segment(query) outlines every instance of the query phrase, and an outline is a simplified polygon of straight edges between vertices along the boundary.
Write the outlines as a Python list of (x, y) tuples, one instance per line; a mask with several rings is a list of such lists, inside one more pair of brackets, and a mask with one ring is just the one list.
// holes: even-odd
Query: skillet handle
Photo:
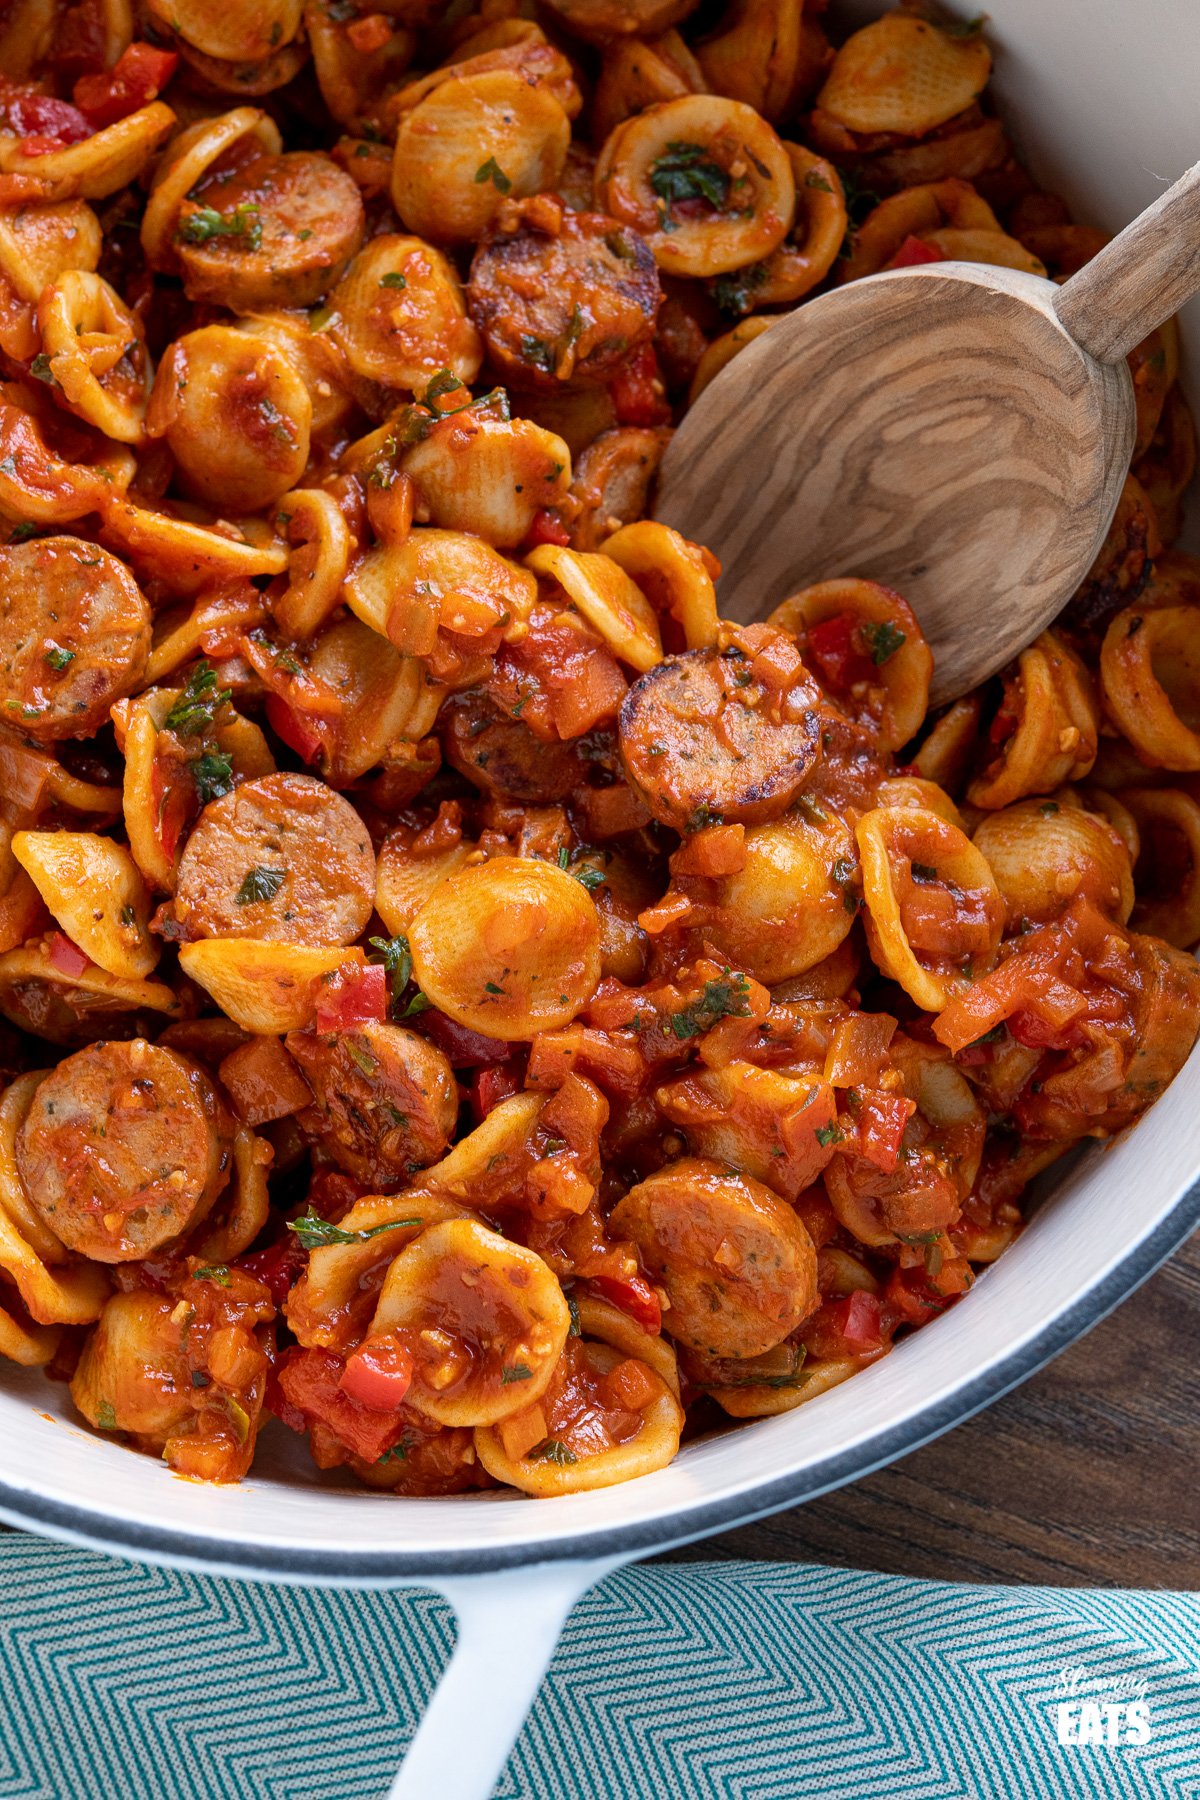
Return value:
[(566, 1619), (580, 1596), (621, 1563), (619, 1558), (593, 1562), (560, 1562), (432, 1582), (451, 1604), (459, 1621), (456, 1646), (385, 1800), (489, 1800), (549, 1664)]

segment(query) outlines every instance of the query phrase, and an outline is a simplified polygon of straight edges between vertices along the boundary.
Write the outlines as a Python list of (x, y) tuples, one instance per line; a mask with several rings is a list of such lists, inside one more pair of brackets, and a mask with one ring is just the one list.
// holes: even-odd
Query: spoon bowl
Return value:
[(661, 468), (656, 517), (715, 550), (726, 570), (717, 589), (722, 615), (743, 622), (760, 619), (799, 587), (849, 573), (897, 588), (912, 606), (934, 653), (933, 705), (951, 700), (1002, 668), (1056, 616), (1091, 568), (1115, 512), (1134, 444), (1135, 402), (1126, 354), (1200, 286), (1200, 171), (1192, 170), (1063, 287), (1022, 270), (946, 261), (888, 272), (839, 287), (773, 321), (707, 387), (674, 435)]

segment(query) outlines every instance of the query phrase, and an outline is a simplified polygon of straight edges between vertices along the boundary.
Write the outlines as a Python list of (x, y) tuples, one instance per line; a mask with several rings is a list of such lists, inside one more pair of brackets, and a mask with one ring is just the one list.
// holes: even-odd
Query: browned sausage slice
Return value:
[(316, 777), (280, 772), (245, 783), (206, 806), (188, 840), (181, 861), (173, 913), (189, 937), (244, 937), (319, 947), (349, 944), (361, 933), (374, 904), (375, 860), (367, 829), (349, 803)]
[(107, 720), (112, 702), (138, 685), (144, 672), (151, 641), (151, 623), (148, 605), (128, 568), (109, 552), (78, 538), (60, 535), (0, 549), (0, 723), (41, 741), (90, 736)]
[(584, 781), (586, 772), (576, 748), (566, 743), (542, 743), (524, 722), (503, 712), (479, 689), (455, 697), (443, 709), (439, 722), (444, 753), (450, 764), (482, 791), (529, 804), (552, 802)]
[(731, 648), (723, 651), (703, 649), (668, 657), (644, 674), (628, 692), (620, 713), (620, 747), (627, 774), (656, 818), (681, 832), (715, 821), (761, 823), (783, 815), (813, 773), (820, 755), (819, 693), (796, 659), (796, 671), (782, 670), (795, 675), (790, 685), (768, 687), (757, 677), (761, 659)]
[(686, 1158), (667, 1166), (629, 1191), (609, 1215), (610, 1232), (633, 1240), (649, 1273), (666, 1288), (671, 1304), (664, 1318), (664, 1330), (690, 1348), (723, 1357), (753, 1357), (781, 1343), (818, 1304), (816, 1253), (811, 1238), (794, 1210), (762, 1184), (708, 1158)]
[(313, 1089), (316, 1103), (300, 1120), (341, 1168), (372, 1187), (387, 1191), (438, 1159), (448, 1143), (457, 1117), (457, 1088), (448, 1059), (441, 1050), (423, 1038), (392, 1024), (372, 1021), (338, 1034), (290, 1033), (286, 1044)]
[(114, 1263), (142, 1259), (172, 1243), (206, 1216), (225, 1184), (230, 1162), (231, 1127), (202, 1068), (177, 1052), (139, 1040), (94, 1044), (65, 1059), (39, 1084), (17, 1141), (17, 1168), (28, 1198), (47, 1225), (68, 1247), (96, 1261)]
[(239, 312), (265, 307), (299, 308), (312, 305), (333, 286), (362, 242), (365, 226), (362, 200), (354, 181), (327, 156), (313, 152), (296, 152), (255, 158), (230, 175), (208, 182), (181, 210), (174, 243), (183, 269), (185, 293), (194, 301), (210, 301)]
[(603, 213), (567, 214), (557, 235), (528, 228), (480, 247), (473, 259), (468, 297), (472, 318), (483, 334), (492, 358), (504, 375), (522, 387), (552, 388), (562, 381), (602, 380), (629, 352), (651, 337), (662, 296), (654, 256), (641, 236)]

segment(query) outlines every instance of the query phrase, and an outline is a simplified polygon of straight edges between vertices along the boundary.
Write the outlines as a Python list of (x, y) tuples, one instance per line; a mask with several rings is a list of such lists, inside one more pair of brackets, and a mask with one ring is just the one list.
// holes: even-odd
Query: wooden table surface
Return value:
[(935, 1442), (862, 1481), (815, 1502), (673, 1554), (688, 1561), (716, 1556), (818, 1561), (923, 1577), (968, 1581), (1200, 1589), (1200, 1237), (1198, 1233), (1164, 1268), (1092, 1332), (1023, 1386)]

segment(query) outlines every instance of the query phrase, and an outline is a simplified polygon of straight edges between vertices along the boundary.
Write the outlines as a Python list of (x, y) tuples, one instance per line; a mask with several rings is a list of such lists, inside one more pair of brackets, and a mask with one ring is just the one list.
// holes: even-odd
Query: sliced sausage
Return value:
[(104, 550), (79, 538), (58, 536), (0, 548), (0, 723), (40, 741), (90, 736), (107, 720), (112, 703), (137, 686), (143, 677), (151, 643), (150, 611), (136, 581), (122, 562)]
[(173, 908), (176, 919), (189, 937), (246, 937), (320, 948), (351, 943), (364, 929), (374, 905), (375, 859), (367, 829), (348, 802), (316, 777), (280, 772), (245, 783), (206, 806), (185, 846)]
[(790, 1334), (818, 1303), (815, 1245), (794, 1210), (762, 1184), (708, 1158), (685, 1158), (664, 1168), (629, 1191), (610, 1214), (610, 1233), (633, 1240), (650, 1275), (664, 1286), (671, 1301), (663, 1325), (673, 1337), (690, 1348), (718, 1356), (749, 1357), (768, 1351)]
[(553, 388), (563, 381), (600, 380), (634, 349), (651, 338), (662, 297), (655, 260), (643, 237), (605, 214), (566, 212), (557, 235), (529, 228), (479, 247), (472, 264), (468, 299), (472, 318), (484, 336), (490, 355), (504, 376), (525, 388)]
[(363, 240), (365, 226), (362, 200), (353, 179), (327, 156), (313, 152), (293, 152), (281, 156), (257, 156), (233, 173), (207, 182), (183, 205), (176, 228), (175, 245), (183, 271), (185, 292), (192, 301), (209, 301), (238, 312), (267, 307), (298, 308), (312, 305), (334, 285)]
[(581, 509), (570, 530), (572, 547), (585, 552), (600, 549), (604, 540), (622, 525), (641, 519), (647, 512), (651, 487), (672, 433), (667, 429), (628, 426), (601, 431), (577, 458), (570, 492)]
[(716, 821), (758, 823), (779, 817), (798, 795), (816, 767), (820, 753), (819, 696), (814, 684), (802, 673), (789, 688), (768, 690), (755, 674), (760, 660), (732, 650), (703, 649), (669, 657), (648, 671), (631, 687), (620, 712), (620, 748), (627, 774), (656, 818), (680, 831)]
[(228, 1179), (232, 1128), (203, 1069), (178, 1052), (137, 1040), (98, 1043), (69, 1056), (39, 1084), (17, 1140), (17, 1169), (31, 1205), (68, 1247), (95, 1261), (114, 1263), (142, 1259), (174, 1242), (206, 1216)]
[(372, 1021), (338, 1034), (290, 1033), (285, 1043), (312, 1087), (316, 1104), (301, 1116), (301, 1122), (342, 1169), (375, 1189), (390, 1190), (439, 1158), (448, 1143), (457, 1118), (457, 1088), (448, 1059), (442, 1051), (422, 1037), (389, 1023)]
[(504, 713), (479, 689), (457, 696), (443, 708), (439, 722), (444, 753), (448, 762), (483, 792), (534, 805), (557, 800), (585, 781), (586, 769), (577, 750), (571, 744), (542, 742), (523, 721)]

